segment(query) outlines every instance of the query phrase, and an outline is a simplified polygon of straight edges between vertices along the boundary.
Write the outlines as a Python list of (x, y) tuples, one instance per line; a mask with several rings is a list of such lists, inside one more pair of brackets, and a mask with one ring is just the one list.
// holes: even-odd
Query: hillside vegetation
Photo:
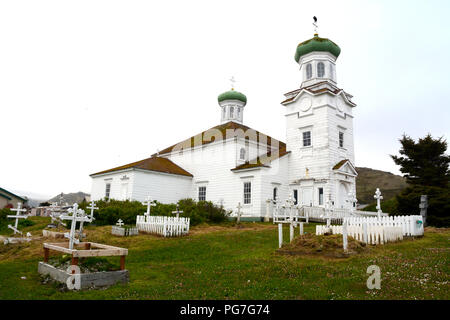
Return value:
[(359, 204), (369, 204), (375, 202), (373, 197), (377, 187), (380, 188), (382, 194), (385, 200), (391, 199), (401, 191), (407, 187), (406, 181), (402, 176), (391, 174), (393, 173), (362, 167), (357, 167), (358, 176), (356, 180), (357, 197)]

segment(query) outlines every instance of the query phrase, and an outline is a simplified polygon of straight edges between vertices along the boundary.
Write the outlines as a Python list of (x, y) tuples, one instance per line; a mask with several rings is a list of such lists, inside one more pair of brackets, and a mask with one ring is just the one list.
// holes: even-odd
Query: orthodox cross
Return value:
[(348, 201), (351, 204), (350, 209), (351, 213), (353, 214), (356, 207), (357, 200), (356, 195), (352, 192), (351, 191), (348, 195), (347, 203)]
[(8, 225), (8, 228), (12, 229), (14, 232), (14, 234), (18, 233), (22, 234), (22, 232), (18, 230), (18, 225), (19, 219), (26, 219), (29, 217), (26, 215), (22, 215), (21, 212), (26, 212), (27, 210), (22, 208), (22, 203), (20, 202), (17, 203), (17, 208), (15, 209), (11, 209), (9, 210), (14, 211), (17, 213), (14, 215), (7, 215), (7, 218), (15, 218), (15, 226)]
[(176, 210), (177, 211), (172, 211), (172, 214), (176, 214), (177, 219), (178, 218), (180, 213), (182, 213), (184, 212), (179, 210), (179, 206), (177, 203)]
[(234, 78), (234, 76), (232, 76), (230, 80), (232, 89), (233, 91), (235, 86), (236, 80)]
[(118, 225), (120, 227), (122, 227), (124, 225), (123, 220), (119, 219), (117, 223), (115, 224)]
[(69, 239), (69, 249), (73, 249), (73, 243), (77, 244), (81, 241), (75, 238), (76, 227), (76, 223), (81, 221), (86, 222), (90, 222), (89, 218), (85, 216), (85, 214), (84, 210), (78, 208), (78, 204), (76, 203), (75, 203), (72, 208), (67, 209), (68, 213), (72, 213), (72, 215), (62, 215), (61, 214), (60, 219), (65, 220), (71, 220), (71, 228), (70, 233), (66, 233), (64, 236)]
[[(93, 215), (95, 210), (99, 208), (95, 207), (95, 203), (92, 199), (91, 204), (91, 206), (89, 207), (87, 207), (87, 209), (91, 209), (91, 213), (89, 217), (88, 216), (89, 221), (87, 222), (91, 223), (95, 219)], [(82, 240), (83, 236), (83, 229), (84, 221), (81, 221), (80, 224), (79, 233), (79, 237), (80, 241)]]
[(377, 201), (377, 205), (376, 207), (378, 214), (378, 218), (382, 217), (381, 216), (382, 211), (381, 208), (381, 201), (379, 201), (383, 199), (383, 197), (379, 189), (380, 188), (377, 188), (375, 193), (374, 197)]
[(149, 195), (146, 199), (146, 201), (142, 203), (142, 204), (147, 206), (147, 210), (145, 214), (146, 216), (150, 216), (151, 206), (156, 206), (156, 204), (152, 201), (150, 196)]
[(331, 223), (332, 207), (332, 203), (330, 199), (327, 199), (326, 203), (325, 204), (325, 210), (327, 225), (327, 227), (329, 227)]
[(50, 205), (51, 215), (51, 221), (54, 225), (56, 222), (56, 226), (58, 229), (60, 224), (61, 225), (66, 226), (66, 224), (62, 222), (59, 218), (59, 217), (61, 214), (61, 207), (57, 205), (59, 204), (57, 202), (53, 202), (51, 206)]
[(292, 210), (294, 203), (294, 202), (292, 198), (292, 194), (289, 194), (289, 196), (287, 200), (286, 201), (286, 209), (289, 209), (289, 214), (291, 223), (293, 220), (292, 214)]
[(238, 225), (240, 223), (241, 213), (242, 213), (241, 210), (242, 207), (240, 202), (238, 202), (238, 206), (235, 208), (239, 209), (237, 211), (237, 221)]

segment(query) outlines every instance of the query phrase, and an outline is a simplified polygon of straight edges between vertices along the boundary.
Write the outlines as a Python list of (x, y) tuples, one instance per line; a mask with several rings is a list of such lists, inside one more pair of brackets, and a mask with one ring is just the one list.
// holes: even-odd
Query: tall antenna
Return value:
[(318, 35), (318, 30), (317, 17), (315, 16), (313, 17), (314, 23), (313, 21), (314, 31), (314, 35)]

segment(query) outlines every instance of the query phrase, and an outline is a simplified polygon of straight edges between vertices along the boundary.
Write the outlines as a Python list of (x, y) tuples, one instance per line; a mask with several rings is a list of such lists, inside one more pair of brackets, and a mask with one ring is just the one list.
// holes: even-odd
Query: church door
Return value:
[(342, 182), (339, 184), (338, 201), (337, 200), (338, 208), (347, 208), (348, 206), (348, 202), (347, 202), (349, 190), (347, 184)]
[(301, 189), (302, 193), (301, 194), (301, 204), (307, 206), (308, 206), (312, 205), (313, 201), (313, 188), (311, 187), (305, 187)]

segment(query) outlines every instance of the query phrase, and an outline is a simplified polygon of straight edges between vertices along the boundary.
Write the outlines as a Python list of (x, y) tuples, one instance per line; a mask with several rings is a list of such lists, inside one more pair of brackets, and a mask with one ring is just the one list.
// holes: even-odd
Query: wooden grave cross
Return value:
[(381, 217), (382, 210), (381, 209), (381, 201), (383, 198), (379, 189), (380, 188), (377, 188), (375, 193), (374, 197), (377, 201), (377, 205), (376, 207), (378, 215), (379, 220)]
[(242, 212), (241, 213), (242, 206), (240, 202), (238, 202), (238, 206), (235, 208), (239, 209), (237, 211), (237, 224), (241, 223), (240, 222), (240, 220)]
[(116, 224), (117, 225), (120, 227), (122, 227), (124, 225), (123, 220), (119, 219)]
[(69, 239), (69, 249), (73, 250), (73, 243), (77, 244), (81, 241), (78, 241), (80, 240), (75, 238), (76, 228), (76, 223), (81, 221), (86, 222), (90, 222), (90, 220), (85, 214), (84, 210), (80, 209), (78, 209), (78, 205), (79, 204), (75, 203), (72, 208), (68, 208), (68, 213), (72, 213), (72, 215), (62, 215), (61, 214), (60, 219), (65, 220), (72, 220), (70, 233), (65, 233), (64, 236)]
[(14, 215), (7, 215), (7, 218), (16, 218), (14, 227), (10, 225), (8, 225), (8, 228), (12, 229), (14, 232), (14, 234), (18, 233), (22, 234), (22, 232), (18, 230), (18, 225), (19, 219), (26, 219), (29, 217), (26, 215), (22, 215), (21, 212), (26, 212), (27, 210), (22, 208), (22, 203), (20, 202), (17, 203), (17, 208), (15, 209), (11, 209), (9, 210), (14, 211), (17, 213)]
[(142, 204), (147, 206), (147, 210), (145, 214), (146, 216), (150, 216), (151, 208), (152, 206), (156, 206), (156, 205), (153, 201), (149, 195), (146, 199), (146, 201), (142, 203)]
[(179, 210), (179, 206), (177, 203), (176, 207), (176, 211), (172, 211), (172, 214), (176, 214), (176, 217), (179, 218), (179, 214), (184, 212)]
[[(91, 206), (86, 208), (91, 210), (90, 216), (88, 217), (89, 221), (86, 221), (90, 223), (95, 220), (94, 215), (94, 210), (98, 209), (98, 207), (95, 207), (95, 202), (92, 200), (90, 205)], [(83, 237), (83, 228), (85, 220), (84, 222), (84, 220), (80, 222), (79, 235), (79, 240), (82, 241)]]
[(357, 201), (356, 196), (353, 192), (349, 192), (351, 193), (348, 193), (348, 197), (347, 202), (349, 202), (351, 204), (350, 209), (351, 215), (353, 215), (355, 210)]

